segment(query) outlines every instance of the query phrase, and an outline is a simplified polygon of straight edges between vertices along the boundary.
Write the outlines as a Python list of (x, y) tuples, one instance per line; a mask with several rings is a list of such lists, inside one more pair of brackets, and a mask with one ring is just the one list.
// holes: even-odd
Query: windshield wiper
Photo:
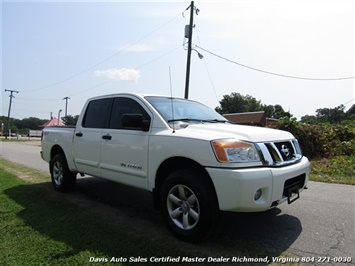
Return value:
[(204, 123), (202, 122), (215, 123), (231, 123), (231, 122), (227, 120), (215, 119), (203, 119), (187, 118), (179, 118), (177, 119), (173, 119), (167, 121), (169, 122), (167, 123), (180, 121), (185, 122), (189, 122), (191, 121), (195, 122), (199, 122)]
[(209, 119), (207, 120), (203, 120), (203, 122), (220, 123), (233, 123), (231, 121), (218, 119)]
[(202, 122), (202, 121), (201, 119), (185, 118), (178, 118), (176, 119), (171, 119), (167, 121), (168, 123), (173, 122), (181, 121), (184, 122), (188, 122), (193, 121)]

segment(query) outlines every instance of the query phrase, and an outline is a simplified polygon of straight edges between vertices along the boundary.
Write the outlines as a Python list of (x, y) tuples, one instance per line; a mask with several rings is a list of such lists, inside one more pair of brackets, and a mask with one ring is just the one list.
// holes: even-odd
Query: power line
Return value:
[(345, 105), (344, 106), (353, 101), (354, 99), (355, 101), (355, 98), (352, 99), (341, 105)]
[(203, 48), (197, 45), (194, 45), (198, 48), (214, 56), (224, 60), (226, 61), (240, 66), (246, 68), (263, 73), (267, 74), (281, 77), (285, 78), (289, 78), (303, 80), (322, 81), (335, 81), (344, 80), (355, 79), (355, 77), (348, 77), (328, 78), (318, 78), (304, 77), (294, 76), (276, 73), (268, 71), (267, 71), (253, 67), (243, 64), (240, 63), (227, 58), (219, 55)]
[[(87, 68), (77, 73), (66, 78), (56, 82), (43, 87), (38, 88), (30, 91), (36, 91), (37, 91), (49, 88), (65, 82), (74, 78), (104, 63), (108, 61), (119, 54), (136, 44), (148, 37), (165, 26), (169, 24), (174, 20), (182, 14), (178, 14), (173, 18), (168, 21), (155, 29), (149, 33), (143, 36), (137, 40), (131, 43), (127, 46), (121, 49), (115, 53), (106, 58)], [(28, 92), (30, 92), (29, 91), (25, 91)]]
[(89, 88), (83, 90), (76, 93), (71, 94), (70, 96), (72, 96), (72, 97), (77, 95), (88, 91), (96, 88), (108, 83), (112, 82), (114, 80), (106, 80), (106, 81), (99, 84), (93, 86)]
[(182, 47), (184, 45), (180, 45), (176, 47), (160, 56), (156, 57), (156, 58), (149, 61), (148, 62), (141, 65), (135, 68), (136, 69), (140, 69), (146, 66), (147, 65), (152, 63), (174, 52), (178, 49)]
[[(213, 81), (208, 67), (206, 61), (206, 59), (204, 58), (202, 58), (205, 66), (206, 71), (210, 81), (212, 87), (217, 101), (218, 103), (219, 99), (219, 98)], [(197, 34), (197, 39), (199, 44), (201, 45), (200, 36), (199, 38), (198, 28), (195, 28), (195, 30)]]
[[(182, 47), (182, 45), (180, 45), (167, 52), (139, 66), (135, 67), (136, 70), (141, 69), (147, 65), (148, 65), (170, 54), (174, 52), (178, 49)], [(93, 86), (89, 88), (83, 90), (70, 95), (70, 96), (74, 97), (73, 96), (83, 93), (101, 86), (114, 81), (113, 79), (112, 79)]]

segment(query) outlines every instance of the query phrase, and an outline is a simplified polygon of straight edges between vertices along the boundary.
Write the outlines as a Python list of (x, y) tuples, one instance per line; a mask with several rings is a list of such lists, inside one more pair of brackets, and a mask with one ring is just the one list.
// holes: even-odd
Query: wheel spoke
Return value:
[(173, 219), (175, 219), (179, 217), (183, 212), (181, 208), (179, 207), (174, 210), (170, 212), (170, 217)]
[(192, 189), (182, 184), (178, 184), (171, 188), (171, 189), (167, 196), (167, 208), (170, 218), (177, 227), (184, 230), (190, 230), (195, 227), (198, 223), (200, 219), (200, 206), (199, 201), (196, 195)]
[(74, 188), (76, 180), (76, 173), (70, 171), (64, 154), (56, 154), (50, 163), (50, 171), (52, 184), (57, 191), (64, 192)]
[(62, 183), (63, 179), (63, 170), (62, 165), (58, 162), (56, 162), (53, 167), (53, 177), (56, 184), (59, 185)]
[(182, 220), (183, 224), (183, 228), (185, 229), (188, 229), (190, 225), (189, 222), (189, 215), (187, 212), (183, 214), (183, 222)]
[(188, 213), (192, 219), (196, 220), (195, 221), (199, 219), (199, 213), (194, 210), (190, 208)]
[(181, 201), (179, 198), (172, 194), (170, 194), (168, 198), (171, 202), (177, 205), (180, 205)]
[(178, 189), (181, 201), (182, 200), (186, 200), (187, 199), (185, 189), (183, 186), (179, 186)]
[(192, 204), (196, 203), (197, 200), (195, 194), (191, 194), (189, 198), (188, 197), (187, 201), (190, 205), (194, 205)]

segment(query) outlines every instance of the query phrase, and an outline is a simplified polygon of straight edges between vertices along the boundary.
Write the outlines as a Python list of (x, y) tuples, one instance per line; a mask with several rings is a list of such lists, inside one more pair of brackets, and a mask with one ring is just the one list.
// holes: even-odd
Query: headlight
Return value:
[(260, 162), (260, 158), (258, 153), (254, 145), (254, 144), (233, 139), (225, 139), (223, 140), (216, 140), (211, 142), (213, 149), (218, 161), (223, 163), (228, 162)]

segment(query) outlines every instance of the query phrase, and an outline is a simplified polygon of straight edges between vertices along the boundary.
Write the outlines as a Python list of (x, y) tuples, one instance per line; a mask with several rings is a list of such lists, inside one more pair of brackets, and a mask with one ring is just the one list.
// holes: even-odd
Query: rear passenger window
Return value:
[(122, 115), (127, 114), (141, 114), (143, 118), (143, 120), (150, 120), (150, 116), (148, 114), (140, 104), (134, 100), (130, 98), (123, 97), (119, 97), (114, 99), (113, 107), (112, 107), (110, 123), (110, 128), (115, 129), (123, 129), (121, 121)]
[(110, 99), (106, 98), (107, 99), (100, 99), (91, 101), (88, 106), (83, 120), (82, 126), (88, 128), (104, 128), (107, 111), (109, 107), (109, 103)]

